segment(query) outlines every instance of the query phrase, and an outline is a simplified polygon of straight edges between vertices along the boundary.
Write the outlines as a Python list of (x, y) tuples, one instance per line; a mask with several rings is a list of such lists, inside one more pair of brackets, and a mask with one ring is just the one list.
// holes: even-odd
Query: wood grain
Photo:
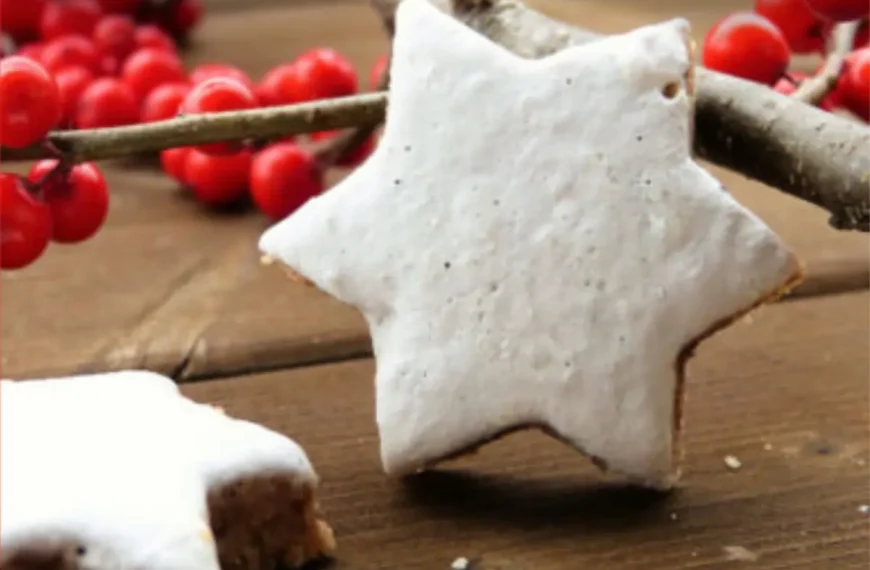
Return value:
[[(797, 301), (769, 308), (752, 321), (738, 325), (704, 344), (689, 368), (686, 469), (681, 489), (668, 496), (627, 488), (603, 476), (567, 447), (535, 432), (516, 434), (484, 448), (478, 455), (404, 481), (388, 480), (380, 470), (373, 406), (372, 363), (366, 360), (192, 384), (182, 390), (193, 398), (223, 406), (229, 413), (256, 421), (294, 437), (307, 450), (322, 478), (321, 501), (340, 541), (337, 567), (357, 570), (381, 568), (446, 569), (455, 557), (469, 557), (477, 569), (522, 570), (592, 568), (596, 570), (699, 569), (766, 569), (841, 570), (868, 567), (868, 516), (858, 508), (868, 502), (868, 373), (869, 295), (864, 292)], [(742, 547), (759, 557), (754, 563), (729, 561), (726, 547)], [(727, 454), (739, 458), (743, 467), (733, 472), (722, 461)]]
[[(113, 195), (108, 227), (94, 239), (75, 246), (51, 246), (48, 255), (27, 270), (1, 274), (0, 331), (3, 340), (2, 363), (4, 376), (21, 377), (144, 366), (186, 380), (243, 373), (362, 356), (369, 352), (369, 340), (359, 314), (324, 295), (289, 283), (277, 269), (260, 267), (255, 242), (268, 223), (255, 213), (213, 213), (197, 205), (155, 169), (138, 165), (105, 164)], [(223, 60), (241, 66), (256, 78), (269, 68), (315, 45), (330, 45), (349, 55), (363, 77), (372, 63), (389, 46), (377, 19), (363, 1), (253, 5), (240, 10), (208, 12), (189, 58), (189, 64)], [(866, 288), (870, 282), (870, 242), (866, 235), (838, 233), (828, 228), (822, 211), (721, 169), (712, 169), (737, 197), (781, 234), (808, 263), (809, 278), (797, 295), (821, 295)], [(609, 33), (684, 13), (692, 19), (698, 37), (714, 18), (733, 7), (734, 2), (694, 3), (671, 1), (660, 5), (637, 0), (614, 3), (585, 1), (541, 0), (534, 5), (554, 16)], [(329, 177), (332, 184), (344, 174), (338, 171)]]

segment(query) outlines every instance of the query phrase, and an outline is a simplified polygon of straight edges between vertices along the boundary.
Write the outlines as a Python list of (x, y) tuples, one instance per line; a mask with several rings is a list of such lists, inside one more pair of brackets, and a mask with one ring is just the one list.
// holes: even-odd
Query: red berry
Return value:
[(327, 48), (318, 48), (309, 51), (298, 57), (295, 64), (301, 67), (302, 74), (308, 81), (307, 90), (308, 100), (339, 97), (351, 95), (357, 91), (357, 77), (353, 66), (349, 60), (334, 50)]
[(846, 68), (840, 79), (838, 89), (842, 94), (844, 105), (852, 112), (866, 121), (870, 122), (870, 48), (864, 48), (853, 52), (846, 58)]
[(47, 3), (42, 13), (40, 24), (40, 31), (42, 39), (47, 41), (58, 37), (73, 34), (90, 37), (95, 26), (103, 13), (99, 5), (95, 0), (67, 0), (59, 1), (55, 0)]
[(283, 219), (301, 206), (312, 197), (321, 193), (324, 187), (322, 173), (311, 154), (292, 143), (277, 143), (258, 152), (252, 163), (250, 175), (250, 188), (253, 201), (262, 212), (272, 219)]
[(179, 0), (172, 5), (159, 19), (160, 24), (167, 29), (179, 34), (186, 34), (195, 27), (201, 21), (203, 10), (203, 5), (201, 0)]
[(86, 37), (75, 35), (70, 35), (56, 38), (48, 43), (42, 51), (41, 58), (43, 65), (53, 73), (70, 66), (84, 66), (96, 74), (101, 73), (101, 56), (93, 41)]
[(382, 79), (386, 72), (389, 61), (389, 57), (386, 54), (379, 56), (372, 68), (369, 79), (369, 86), (370, 90), (376, 90), (380, 88)]
[(755, 0), (755, 12), (765, 17), (778, 27), (793, 52), (800, 53), (823, 52), (825, 45), (825, 39), (830, 29), (830, 24), (823, 21), (810, 11), (804, 0)]
[(46, 4), (46, 0), (0, 0), (0, 29), (19, 41), (33, 38), (37, 36), (42, 14)]
[(110, 127), (134, 124), (139, 120), (139, 104), (132, 90), (123, 82), (115, 78), (104, 77), (96, 80), (85, 89), (79, 99), (75, 117), (76, 126), (81, 129), (88, 129)]
[(176, 53), (177, 50), (174, 42), (165, 32), (155, 25), (148, 24), (138, 26), (135, 31), (135, 40), (138, 48), (153, 48)]
[(257, 95), (261, 104), (269, 106), (282, 104), (284, 98), (282, 94), (284, 82), (292, 81), (291, 76), (296, 75), (296, 70), (291, 64), (282, 64), (268, 70), (264, 75), (257, 86)]
[(133, 52), (124, 63), (121, 74), (124, 80), (133, 90), (139, 99), (143, 100), (155, 88), (166, 83), (182, 82), (186, 80), (186, 74), (182, 62), (176, 54), (163, 50), (151, 48), (144, 48)]
[[(52, 224), (51, 240), (61, 243), (77, 243), (92, 237), (104, 223), (108, 213), (109, 199), (107, 184), (102, 174), (93, 162), (85, 162), (73, 166), (65, 177), (49, 177), (42, 186), (46, 202), (50, 208)], [(57, 165), (57, 159), (47, 159), (35, 163), (28, 174), (29, 181), (36, 183), (45, 178)]]
[(42, 53), (46, 44), (39, 42), (35, 42), (19, 47), (15, 55), (22, 57), (26, 57), (35, 61), (41, 64), (42, 62)]
[(187, 157), (192, 148), (189, 147), (180, 147), (162, 150), (160, 154), (160, 162), (164, 172), (181, 184), (186, 184), (186, 180), (184, 174), (186, 165)]
[(867, 17), (870, 12), (870, 4), (865, 0), (804, 0), (809, 9), (821, 17), (834, 22), (844, 22), (861, 19)]
[(105, 13), (124, 14), (133, 14), (139, 7), (143, 0), (99, 0), (99, 3), (102, 9)]
[[(233, 79), (222, 77), (214, 77), (194, 86), (185, 98), (179, 109), (179, 114), (191, 114), (221, 112), (254, 108), (257, 104), (257, 100), (253, 92), (242, 83)], [(209, 154), (227, 154), (237, 152), (240, 147), (238, 143), (214, 143), (203, 145), (198, 145), (196, 149)]]
[(111, 55), (106, 55), (101, 58), (100, 68), (102, 75), (109, 76), (118, 76), (121, 68), (121, 60)]
[(62, 123), (66, 125), (70, 125), (74, 123), (78, 102), (82, 93), (91, 83), (95, 77), (93, 73), (87, 68), (80, 66), (71, 66), (60, 70), (54, 77), (59, 90), (62, 106)]
[(740, 12), (727, 16), (718, 22), (708, 31), (703, 44), (703, 65), (710, 69), (772, 86), (780, 78), (787, 68), (790, 58), (789, 48), (782, 34), (777, 27), (764, 17), (754, 13)]
[[(375, 141), (373, 136), (369, 136), (349, 154), (339, 159), (336, 163), (337, 166), (348, 167), (354, 167), (364, 162), (373, 151), (375, 147)], [(310, 134), (312, 141), (321, 141), (331, 138), (341, 131), (322, 131)]]
[(19, 176), (9, 173), (0, 173), (0, 228), (0, 268), (7, 270), (20, 269), (32, 263), (41, 256), (48, 246), (51, 234), (51, 219), (49, 207), (30, 193)]
[(62, 105), (59, 91), (55, 81), (44, 67), (30, 59), (17, 56), (11, 56), (0, 60), (0, 145), (12, 148), (22, 148), (42, 140), (61, 118)]
[(289, 104), (350, 95), (356, 92), (357, 86), (356, 74), (350, 62), (335, 51), (327, 48), (319, 48), (303, 54), (290, 64), (282, 64), (267, 72), (261, 83), (260, 90), (269, 105)]
[(190, 78), (191, 83), (195, 85), (202, 83), (209, 79), (216, 77), (222, 77), (236, 80), (244, 85), (254, 93), (255, 86), (247, 73), (235, 66), (222, 63), (207, 63), (205, 64), (200, 64), (191, 71)]
[(176, 116), (182, 102), (189, 92), (191, 88), (187, 83), (168, 83), (155, 88), (146, 98), (142, 106), (141, 122), (150, 122), (169, 119)]
[(135, 34), (136, 29), (135, 22), (127, 16), (112, 14), (100, 18), (93, 31), (92, 38), (96, 46), (103, 55), (108, 55), (118, 59), (119, 61), (124, 59), (137, 48)]
[(251, 153), (246, 150), (230, 155), (218, 156), (204, 153), (192, 147), (186, 156), (183, 174), (183, 179), (197, 197), (206, 204), (215, 205), (227, 204), (237, 201), (246, 194), (251, 162)]

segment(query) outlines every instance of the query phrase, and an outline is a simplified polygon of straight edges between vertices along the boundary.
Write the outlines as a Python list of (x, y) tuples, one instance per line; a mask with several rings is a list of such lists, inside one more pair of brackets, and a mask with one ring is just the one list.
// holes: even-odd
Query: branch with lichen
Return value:
[[(831, 225), (836, 229), (870, 231), (870, 127), (821, 110), (805, 103), (825, 94), (830, 70), (842, 65), (831, 55), (818, 78), (826, 83), (824, 87), (806, 86), (800, 98), (784, 96), (764, 86), (700, 68), (696, 69), (696, 98), (694, 148), (698, 157), (740, 173), (829, 211)], [(369, 135), (384, 118), (388, 98), (385, 91), (303, 104), (236, 112), (181, 117), (154, 123), (116, 128), (52, 133), (46, 146), (18, 151), (3, 151), (0, 159), (38, 158), (58, 153), (69, 161), (101, 160), (181, 146), (214, 142), (272, 138), (327, 130), (350, 129), (319, 150), (322, 160), (332, 161)], [(548, 18), (515, 0), (432, 0), (462, 22), (522, 57), (540, 58), (570, 46), (595, 41), (600, 35)], [(386, 30), (392, 30), (394, 10), (399, 0), (369, 0), (382, 16)], [(851, 30), (841, 27), (834, 44), (845, 45)]]

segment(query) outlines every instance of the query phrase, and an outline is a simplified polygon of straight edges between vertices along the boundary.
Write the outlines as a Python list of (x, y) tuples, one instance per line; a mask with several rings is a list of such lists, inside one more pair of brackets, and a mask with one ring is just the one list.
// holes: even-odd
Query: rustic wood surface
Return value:
[[(294, 436), (306, 447), (323, 478), (323, 504), (340, 540), (339, 568), (447, 568), (455, 557), (479, 558), (479, 570), (705, 568), (826, 569), (867, 568), (868, 518), (858, 507), (870, 503), (867, 492), (870, 308), (870, 244), (866, 235), (833, 232), (822, 211), (721, 169), (712, 169), (735, 196), (781, 233), (807, 263), (810, 278), (793, 296), (705, 343), (690, 367), (685, 488), (666, 498), (605, 484), (599, 474), (575, 453), (537, 433), (516, 434), (453, 466), (403, 483), (385, 479), (378, 465), (368, 336), (358, 313), (318, 292), (289, 282), (279, 269), (260, 266), (255, 242), (268, 223), (251, 211), (207, 212), (151, 165), (132, 163), (106, 165), (113, 200), (108, 225), (94, 240), (73, 247), (53, 246), (44, 258), (27, 270), (1, 275), (2, 376), (19, 378), (133, 367), (151, 368), (187, 382), (186, 393)], [(187, 59), (191, 63), (231, 61), (257, 77), (270, 67), (316, 45), (330, 45), (349, 55), (365, 79), (374, 60), (388, 45), (377, 19), (362, 0), (207, 0), (208, 12)], [(675, 16), (688, 16), (699, 39), (713, 20), (730, 10), (747, 8), (748, 2), (539, 0), (529, 3), (556, 17), (608, 33)], [(725, 547), (742, 547), (759, 556), (754, 562), (727, 560), (742, 551)], [(722, 462), (727, 453), (739, 457), (744, 467), (732, 473)]]
[[(4, 345), (2, 364), (6, 375), (28, 377), (67, 372), (146, 367), (187, 380), (326, 361), (365, 354), (370, 349), (361, 318), (352, 310), (310, 290), (288, 283), (278, 271), (259, 267), (255, 241), (267, 222), (253, 214), (205, 212), (153, 168), (127, 164), (110, 167), (108, 174), (114, 196), (108, 226), (96, 239), (71, 247), (53, 247), (44, 259), (25, 271), (3, 275), (2, 334)], [(315, 45), (331, 45), (349, 55), (363, 76), (388, 43), (373, 12), (361, 1), (228, 3), (208, 14), (188, 56), (190, 64), (228, 60), (258, 77), (271, 66)], [(822, 211), (724, 170), (713, 169), (734, 194), (782, 234), (808, 263), (809, 280), (796, 294), (815, 295), (868, 287), (870, 247), (865, 234), (838, 233), (828, 228)], [(672, 1), (658, 6), (637, 0), (615, 3), (547, 0), (532, 3), (551, 14), (604, 32), (618, 32), (656, 20), (682, 15), (691, 19), (698, 38), (713, 20), (729, 9), (729, 3), (705, 4)]]
[[(535, 432), (518, 433), (484, 448), (475, 456), (403, 482), (387, 479), (380, 470), (373, 406), (372, 362), (364, 360), (189, 384), (182, 389), (191, 397), (223, 406), (231, 414), (257, 421), (297, 439), (308, 452), (322, 479), (322, 505), (339, 538), (339, 568), (446, 569), (457, 556), (479, 559), (478, 569), (521, 570), (566, 569), (625, 570), (719, 568), (832, 570), (868, 567), (868, 516), (859, 509), (868, 502), (868, 387), (867, 318), (870, 295), (863, 292), (803, 300), (772, 307), (710, 340), (690, 363), (687, 388), (686, 469), (680, 490), (668, 496), (627, 489), (601, 476), (588, 462), (567, 447)], [(759, 558), (752, 563), (728, 561), (728, 547), (743, 547)], [(738, 457), (743, 467), (732, 472), (723, 462), (726, 455)]]

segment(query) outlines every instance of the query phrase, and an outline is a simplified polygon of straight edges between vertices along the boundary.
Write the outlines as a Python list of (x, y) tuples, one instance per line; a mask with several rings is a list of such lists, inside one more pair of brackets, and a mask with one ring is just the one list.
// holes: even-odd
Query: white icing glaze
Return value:
[(171, 379), (145, 371), (127, 371), (103, 374), (16, 382), (3, 379), (0, 389), (0, 564), (22, 548), (73, 541), (87, 548), (80, 560), (83, 569), (104, 570), (206, 570), (219, 568), (213, 539), (208, 524), (206, 493), (212, 486), (250, 474), (273, 471), (290, 472), (302, 483), (316, 483), (316, 476), (303, 450), (290, 439), (249, 422), (231, 418), (212, 408), (183, 397)]
[[(514, 426), (541, 423), (625, 475), (651, 485), (669, 485), (674, 474), (672, 447), (677, 357), (682, 348), (720, 321), (753, 305), (800, 273), (799, 262), (770, 229), (736, 201), (690, 157), (690, 102), (684, 78), (691, 61), (685, 44), (688, 22), (673, 20), (572, 48), (540, 60), (522, 60), (421, 0), (403, 0), (398, 12), (385, 131), (376, 151), (358, 171), (269, 230), (261, 237), (260, 248), (337, 298), (360, 308), (370, 325), (376, 361), (377, 413), (383, 465), (387, 473), (406, 474)], [(683, 87), (674, 98), (666, 98), (661, 90), (670, 81)]]

